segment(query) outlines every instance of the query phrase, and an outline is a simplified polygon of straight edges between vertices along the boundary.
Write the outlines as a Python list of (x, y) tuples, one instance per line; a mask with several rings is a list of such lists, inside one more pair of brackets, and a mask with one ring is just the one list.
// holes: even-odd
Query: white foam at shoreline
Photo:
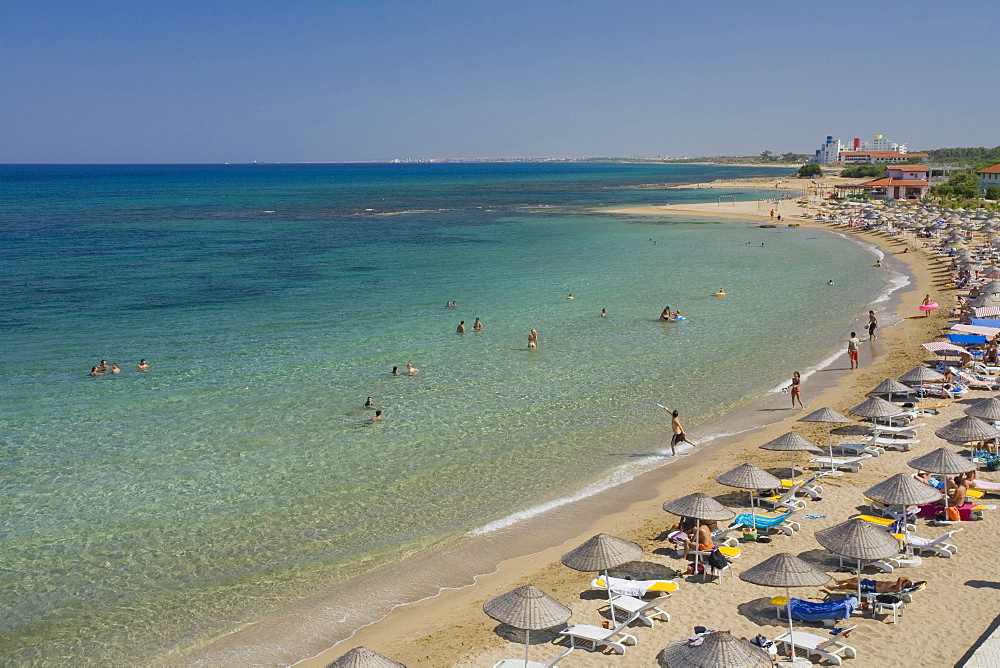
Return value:
[[(634, 463), (624, 465), (600, 480), (590, 484), (573, 494), (520, 511), (466, 532), (466, 537), (474, 537), (500, 530), (554, 509), (586, 498), (631, 480), (641, 474), (672, 463), (692, 452), (694, 447), (686, 445), (677, 448), (679, 454), (672, 456), (663, 454), (651, 456)], [(912, 282), (907, 274), (890, 269), (890, 277), (885, 291), (873, 300), (873, 304), (885, 303), (898, 291)], [(838, 350), (801, 373), (802, 380), (806, 380), (817, 372), (828, 367), (844, 355), (843, 351)], [(879, 260), (885, 259), (885, 253), (876, 245), (850, 237), (840, 232), (832, 233), (859, 245)], [(740, 434), (757, 427), (748, 425), (745, 429), (727, 432), (717, 432), (697, 437), (700, 444), (706, 444), (719, 439)], [(780, 392), (789, 386), (783, 382), (768, 393)], [(894, 316), (888, 326), (900, 322)]]

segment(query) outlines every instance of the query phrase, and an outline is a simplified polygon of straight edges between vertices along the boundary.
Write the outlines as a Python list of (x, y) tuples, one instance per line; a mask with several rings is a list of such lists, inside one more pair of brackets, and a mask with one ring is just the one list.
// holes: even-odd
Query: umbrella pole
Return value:
[(527, 668), (529, 664), (529, 657), (530, 635), (530, 630), (525, 629), (525, 668)]
[(612, 593), (612, 589), (610, 586), (610, 582), (607, 569), (604, 570), (604, 580), (608, 595), (611, 617), (612, 626), (617, 626), (617, 619), (614, 606)]
[[(858, 604), (860, 608), (862, 601), (862, 592), (861, 575), (862, 569), (861, 560), (859, 557), (858, 562), (857, 574), (856, 578), (858, 589)], [(872, 610), (872, 614), (874, 617), (874, 607)]]
[[(700, 537), (700, 519), (696, 519), (696, 533), (694, 541), (695, 543), (695, 551), (694, 570), (693, 575), (696, 576), (698, 572), (698, 568), (700, 563), (700, 554), (701, 550)], [(703, 580), (707, 580), (707, 568), (704, 574)]]
[(787, 610), (789, 625), (790, 660), (794, 663), (796, 659), (793, 627), (791, 605), (791, 600), (789, 588), (785, 587), (786, 592)]

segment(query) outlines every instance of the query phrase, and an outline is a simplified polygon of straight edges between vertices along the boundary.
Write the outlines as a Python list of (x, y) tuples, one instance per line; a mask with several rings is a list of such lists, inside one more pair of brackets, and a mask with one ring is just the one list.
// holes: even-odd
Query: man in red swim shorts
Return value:
[(858, 356), (860, 341), (857, 337), (856, 332), (851, 332), (851, 336), (848, 342), (847, 350), (851, 364), (851, 368), (852, 370), (859, 367)]

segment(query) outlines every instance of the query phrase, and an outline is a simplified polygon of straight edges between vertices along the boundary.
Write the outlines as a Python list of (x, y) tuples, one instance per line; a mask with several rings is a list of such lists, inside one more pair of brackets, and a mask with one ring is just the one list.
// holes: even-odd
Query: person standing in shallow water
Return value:
[(460, 334), (465, 333), (465, 321), (461, 321), (457, 328), (456, 332)]
[(478, 317), (476, 317), (473, 326), (473, 331), (480, 331), (483, 329), (483, 325)]
[(874, 313), (871, 309), (869, 312), (869, 321), (868, 326), (869, 340), (875, 340), (877, 337), (875, 333), (878, 326), (878, 322)]
[(679, 412), (676, 410), (671, 410), (664, 406), (660, 406), (666, 411), (671, 414), (672, 418), (671, 425), (672, 429), (671, 450), (671, 455), (676, 455), (675, 446), (682, 442), (686, 442), (695, 447), (695, 444), (688, 439), (679, 420)]
[(538, 336), (536, 330), (532, 329), (529, 334), (528, 339), (528, 348), (533, 349), (537, 348)]

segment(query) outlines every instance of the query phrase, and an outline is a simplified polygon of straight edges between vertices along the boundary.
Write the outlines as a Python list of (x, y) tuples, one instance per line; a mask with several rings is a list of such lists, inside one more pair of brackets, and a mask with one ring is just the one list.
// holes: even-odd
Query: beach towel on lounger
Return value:
[(820, 621), (832, 619), (848, 619), (859, 604), (857, 597), (848, 597), (848, 598), (820, 603), (816, 603), (794, 598), (790, 600), (792, 618), (807, 621)]

